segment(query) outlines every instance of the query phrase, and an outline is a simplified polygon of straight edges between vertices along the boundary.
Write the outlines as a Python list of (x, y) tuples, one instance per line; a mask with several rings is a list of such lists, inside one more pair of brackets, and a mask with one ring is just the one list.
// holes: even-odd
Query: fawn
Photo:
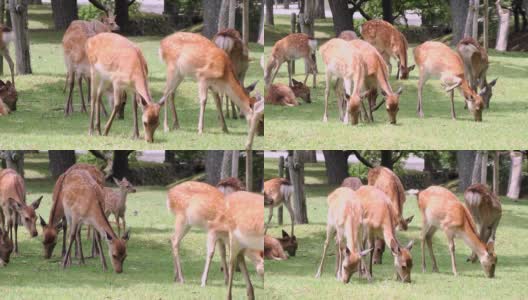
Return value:
[(266, 228), (270, 223), (273, 216), (273, 208), (278, 207), (284, 204), (288, 211), (290, 215), (291, 223), (291, 236), (294, 236), (294, 218), (292, 204), (291, 199), (293, 192), (293, 187), (290, 182), (286, 179), (282, 178), (274, 178), (264, 182), (264, 193), (265, 197), (274, 201), (269, 207), (269, 214)]
[(105, 202), (104, 209), (106, 217), (108, 218), (110, 214), (114, 215), (117, 226), (117, 233), (119, 237), (121, 234), (121, 229), (120, 218), (122, 221), (123, 233), (126, 229), (126, 220), (125, 216), (126, 208), (126, 202), (128, 193), (135, 193), (136, 190), (132, 184), (124, 177), (120, 182), (117, 178), (113, 178), (115, 184), (119, 187), (119, 191), (115, 191), (110, 188), (104, 188), (105, 198), (104, 197)]

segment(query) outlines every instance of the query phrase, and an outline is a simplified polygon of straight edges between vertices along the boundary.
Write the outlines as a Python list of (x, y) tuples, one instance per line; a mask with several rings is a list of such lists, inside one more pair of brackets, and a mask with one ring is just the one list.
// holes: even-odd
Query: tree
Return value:
[(393, 15), (393, 13), (392, 0), (382, 0), (383, 17), (383, 21), (384, 20), (392, 24), (394, 20)]
[(499, 18), (499, 28), (497, 34), (495, 50), (503, 52), (507, 50), (508, 38), (509, 28), (510, 10), (501, 8), (500, 0), (496, 0), (496, 8), (497, 14)]
[(12, 29), (15, 36), (15, 41), (14, 41), (16, 56), (16, 66), (17, 74), (32, 74), (29, 43), (28, 29), (27, 27), (28, 21), (28, 0), (13, 0), (9, 2), (9, 7)]
[(218, 29), (218, 20), (220, 8), (222, 0), (202, 0), (203, 8), (203, 17), (204, 21), (203, 22), (204, 26), (202, 32), (203, 35), (210, 39), (217, 33)]
[(243, 41), (246, 46), (249, 44), (249, 33), (250, 35), (249, 26), (249, 13), (250, 15), (249, 7), (249, 0), (243, 0), (242, 22), (242, 35)]
[(493, 192), (497, 195), (499, 195), (500, 190), (499, 187), (499, 180), (500, 174), (499, 176), (500, 166), (500, 151), (495, 151), (494, 159), (493, 164)]
[[(259, 29), (258, 41), (256, 42), (262, 46), (264, 46), (265, 42), (265, 31), (264, 27), (265, 19), (264, 13), (265, 9), (265, 5), (264, 4), (265, 0), (261, 0), (261, 7), (262, 7), (260, 16)], [(260, 130), (259, 133), (260, 135)]]
[(304, 190), (304, 163), (302, 159), (302, 154), (298, 151), (288, 151), (288, 166), (290, 177), (291, 182), (294, 188), (293, 202), (294, 218), (296, 224), (308, 224), (307, 208), (306, 203), (306, 198)]
[(107, 178), (111, 177), (115, 177), (121, 179), (124, 177), (130, 177), (129, 156), (135, 150), (124, 150), (106, 151), (106, 152), (95, 150), (88, 150), (97, 158), (103, 160), (107, 165), (103, 168)]
[[(329, 5), (332, 13), (334, 30), (337, 37), (343, 30), (354, 30), (354, 23), (353, 16), (355, 12), (359, 12), (365, 19), (369, 20), (372, 18), (362, 9), (362, 5), (368, 1), (366, 0), (329, 0)], [(349, 9), (349, 2), (353, 6)]]
[(53, 179), (56, 179), (65, 172), (65, 171), (76, 163), (76, 158), (74, 150), (48, 150), (49, 164), (49, 170)]
[(468, 11), (467, 17), (466, 20), (464, 33), (464, 37), (473, 37), (474, 39), (478, 39), (478, 17), (479, 1), (477, 0), (469, 0)]
[(52, 8), (52, 12), (55, 28), (57, 30), (63, 30), (67, 28), (72, 21), (78, 19), (77, 0), (52, 0), (51, 3)]
[[(120, 26), (120, 31), (124, 32), (128, 32), (129, 16), (129, 7), (137, 0), (114, 0), (114, 13), (116, 17), (116, 23)], [(110, 9), (104, 6), (99, 0), (89, 0), (89, 2), (99, 9), (106, 12)], [(215, 22), (217, 19), (215, 17)]]
[(457, 151), (457, 165), (459, 177), (458, 192), (463, 192), (471, 185), (474, 162), (475, 162), (476, 151), (464, 150), (460, 150), (462, 151)]
[(228, 27), (231, 28), (235, 28), (236, 18), (236, 0), (230, 0), (229, 5), (229, 14)]
[(453, 33), (453, 37), (451, 43), (452, 45), (456, 45), (463, 37), (465, 26), (465, 22), (467, 17), (468, 11), (468, 0), (449, 0), (450, 4), (451, 12)]
[(265, 0), (266, 11), (265, 16), (266, 14), (266, 19), (265, 24), (271, 26), (275, 25), (274, 24), (273, 5), (274, 0)]
[(314, 30), (315, 8), (315, 0), (304, 0), (304, 5), (303, 9), (299, 14), (299, 23), (301, 28), (301, 32), (306, 34), (311, 37), (314, 37)]
[(16, 171), (20, 176), (24, 177), (24, 151), (20, 150), (4, 150), (0, 151), (0, 158), (4, 163), (5, 161), (5, 168), (12, 169)]
[(222, 0), (219, 14), (218, 23), (218, 30), (220, 30), (228, 27), (229, 11), (229, 4), (230, 0)]
[(232, 172), (232, 169), (233, 151), (231, 151), (225, 150), (223, 154), (221, 169), (221, 178), (223, 179), (231, 176)]
[(522, 171), (523, 153), (518, 151), (511, 151), (510, 154), (511, 161), (510, 170), (509, 182), (508, 187), (507, 196), (515, 201), (519, 198), (520, 190), (521, 187)]
[(473, 167), (471, 179), (471, 184), (480, 183), (481, 183), (481, 173), (482, 167), (481, 169), (483, 158), (483, 151), (476, 151)]
[(176, 156), (176, 151), (174, 150), (165, 150), (164, 155), (164, 163), (168, 163), (172, 164), (176, 163), (175, 154)]
[(393, 163), (392, 151), (390, 150), (382, 150), (381, 153), (381, 165), (387, 168), (392, 170), (394, 162)]
[(325, 160), (326, 171), (328, 183), (330, 185), (340, 185), (345, 178), (349, 176), (348, 167), (348, 158), (351, 153), (350, 151), (332, 150), (324, 150), (323, 153)]
[(325, 13), (325, 0), (316, 0), (315, 13), (315, 18), (318, 19), (324, 19), (326, 18)]
[(212, 185), (216, 185), (220, 181), (221, 177), (221, 172), (223, 156), (224, 151), (220, 150), (211, 150), (206, 152), (205, 159), (206, 182)]

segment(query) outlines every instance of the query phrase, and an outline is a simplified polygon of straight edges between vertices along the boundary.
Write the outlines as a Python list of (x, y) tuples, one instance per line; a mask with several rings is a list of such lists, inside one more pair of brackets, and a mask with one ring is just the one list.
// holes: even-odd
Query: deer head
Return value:
[(290, 237), (286, 231), (282, 230), (282, 238), (278, 238), (279, 241), (283, 249), (287, 252), (289, 256), (295, 256), (298, 245), (296, 238), (296, 236), (294, 235)]
[(112, 10), (107, 7), (105, 11), (105, 15), (101, 17), (100, 21), (105, 25), (107, 26), (108, 30), (113, 32), (118, 31), (119, 31), (120, 27), (118, 26), (116, 22), (116, 18)]
[(493, 278), (495, 273), (495, 269), (497, 262), (497, 257), (494, 251), (494, 241), (489, 241), (486, 246), (486, 253), (480, 257), (479, 258), (482, 267), (485, 273), (488, 278)]
[(407, 68), (401, 64), (400, 63), (399, 69), (400, 77), (398, 78), (403, 79), (407, 79), (409, 78), (409, 74), (415, 67), (415, 65), (408, 67)]
[(37, 237), (38, 233), (36, 229), (36, 224), (37, 216), (35, 211), (39, 206), (43, 196), (34, 201), (31, 205), (27, 206), (24, 202), (13, 200), (15, 199), (9, 198), (11, 207), (19, 214), (23, 225), (28, 231), (32, 237)]
[(399, 220), (398, 229), (402, 231), (406, 231), (408, 228), (408, 224), (411, 223), (414, 217), (415, 216), (411, 216), (411, 217), (404, 219), (402, 218)]
[(14, 85), (9, 80), (4, 83), (1, 79), (0, 81), (0, 98), (7, 106), (11, 111), (16, 111), (16, 105), (18, 98), (17, 92)]
[(485, 83), (483, 87), (479, 92), (478, 94), (483, 98), (484, 104), (486, 108), (489, 108), (489, 103), (492, 96), (492, 89), (495, 85), (498, 79), (499, 78), (497, 78), (492, 81), (488, 83)]
[(304, 100), (303, 101), (307, 103), (311, 103), (310, 88), (303, 83), (296, 80), (292, 78), (292, 83), (294, 84), (290, 87), (295, 95), (295, 96), (300, 98)]
[(122, 273), (123, 269), (124, 260), (125, 260), (127, 256), (126, 245), (129, 239), (130, 235), (129, 231), (126, 231), (122, 238), (113, 238), (107, 231), (106, 236), (109, 246), (109, 253), (111, 258), (111, 262), (115, 272), (118, 273)]
[(372, 251), (372, 247), (371, 249), (364, 250), (358, 253), (352, 253), (350, 249), (346, 246), (345, 254), (342, 266), (342, 273), (341, 281), (344, 283), (348, 283), (352, 275), (357, 271), (359, 271), (360, 263), (363, 257)]
[(54, 226), (46, 224), (45, 220), (40, 216), (40, 222), (42, 229), (43, 241), (42, 241), (44, 252), (44, 258), (48, 259), (51, 258), (52, 253), (57, 242), (57, 233), (61, 230), (63, 225), (61, 220), (58, 224)]
[(162, 98), (158, 103), (146, 101), (143, 97), (139, 96), (139, 101), (142, 107), (143, 112), (142, 117), (142, 122), (145, 135), (144, 138), (146, 142), (152, 143), (154, 140), (154, 134), (159, 125), (159, 115), (161, 107), (164, 105), (166, 99)]
[(128, 193), (135, 193), (136, 191), (135, 187), (125, 178), (127, 177), (122, 177), (124, 178), (120, 181), (114, 177), (113, 178), (113, 179), (115, 183), (120, 189), (121, 192)]
[(7, 265), (7, 263), (9, 263), (11, 253), (12, 253), (14, 247), (12, 241), (9, 237), (7, 231), (3, 231), (2, 227), (1, 229), (0, 227), (0, 267)]
[(482, 122), (482, 112), (484, 105), (483, 98), (478, 94), (471, 88), (469, 86), (467, 82), (463, 80), (460, 80), (449, 86), (444, 85), (446, 92), (451, 92), (455, 88), (460, 86), (462, 90), (463, 95), (470, 111), (473, 115), (476, 122)]
[(394, 264), (397, 274), (397, 278), (403, 282), (407, 283), (411, 283), (411, 272), (413, 264), (412, 263), (412, 257), (410, 251), (413, 245), (413, 240), (410, 241), (407, 246), (402, 248), (398, 244), (394, 238), (390, 245), (392, 253), (394, 257)]
[(403, 88), (401, 86), (395, 93), (387, 94), (386, 93), (382, 91), (382, 94), (385, 98), (386, 104), (386, 108), (389, 118), (390, 125), (391, 124), (396, 124), (396, 116), (399, 110), (399, 98), (402, 92), (403, 92)]

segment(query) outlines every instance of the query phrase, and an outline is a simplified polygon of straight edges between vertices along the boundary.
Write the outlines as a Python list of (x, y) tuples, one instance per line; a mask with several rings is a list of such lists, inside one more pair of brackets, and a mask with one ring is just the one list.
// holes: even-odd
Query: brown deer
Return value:
[(273, 209), (282, 205), (286, 207), (290, 215), (291, 223), (291, 230), (290, 235), (294, 237), (294, 217), (291, 198), (294, 190), (292, 185), (287, 179), (283, 178), (274, 178), (264, 182), (264, 189), (263, 187), (265, 198), (273, 199), (273, 204), (268, 206), (269, 208), (269, 214), (266, 228), (266, 232), (273, 216)]
[(276, 238), (280, 243), (283, 249), (287, 252), (289, 256), (295, 257), (298, 246), (298, 244), (296, 236), (291, 236), (286, 232), (282, 229), (282, 237), (278, 238)]
[(292, 81), (293, 85), (289, 87), (291, 88), (295, 96), (295, 97), (300, 98), (305, 102), (307, 103), (311, 103), (311, 95), (310, 88), (303, 83), (296, 80), (292, 78)]
[(6, 266), (9, 262), (10, 260), (10, 256), (13, 251), (14, 246), (12, 241), (9, 237), (8, 231), (4, 231), (0, 226), (0, 267)]
[(455, 257), (455, 248), (454, 237), (460, 237), (467, 244), (478, 257), (481, 264), (487, 277), (494, 277), (497, 261), (497, 257), (494, 251), (494, 241), (483, 242), (478, 238), (476, 227), (469, 211), (457, 198), (454, 194), (445, 188), (438, 186), (432, 186), (418, 193), (418, 205), (422, 215), (423, 224), (421, 233), (422, 263), (422, 271), (426, 272), (425, 253), (425, 244), (427, 243), (433, 266), (432, 267), (433, 272), (438, 272), (438, 269), (432, 246), (432, 238), (437, 229), (441, 229), (446, 235), (448, 242), (451, 259), (452, 273), (457, 276)]
[(0, 116), (9, 114), (12, 111), (16, 111), (16, 106), (18, 98), (17, 92), (14, 85), (9, 80), (4, 83), (1, 79), (0, 81)]
[(364, 40), (373, 45), (379, 52), (385, 61), (389, 68), (389, 75), (391, 72), (392, 67), (390, 61), (391, 57), (395, 58), (398, 62), (398, 69), (396, 77), (398, 79), (408, 79), (410, 72), (414, 69), (414, 65), (408, 67), (407, 55), (408, 45), (406, 37), (391, 24), (383, 20), (371, 20), (364, 23), (363, 24), (360, 29), (360, 33)]
[(279, 240), (268, 235), (264, 235), (264, 259), (279, 260), (277, 261), (289, 259), (284, 250)]
[[(469, 210), (477, 226), (479, 237), (482, 243), (487, 243), (490, 241), (495, 241), (496, 231), (502, 215), (502, 207), (499, 198), (485, 185), (477, 183), (468, 187), (464, 193), (465, 205)], [(475, 262), (477, 258), (474, 252), (468, 259), (470, 261)]]
[(11, 57), (10, 56), (9, 50), (8, 48), (9, 44), (15, 40), (15, 36), (14, 32), (12, 32), (11, 28), (6, 26), (2, 24), (0, 24), (0, 55), (5, 58), (9, 66), (11, 75), (11, 80), (14, 86), (15, 82), (14, 77), (14, 63)]
[(473, 115), (476, 122), (482, 121), (482, 111), (484, 107), (483, 99), (475, 90), (470, 87), (469, 83), (464, 74), (464, 66), (461, 57), (453, 50), (441, 42), (429, 41), (420, 45), (414, 49), (414, 58), (420, 72), (418, 86), (418, 95), (417, 112), (420, 118), (424, 117), (423, 110), (422, 99), (423, 87), (426, 81), (432, 76), (439, 77), (446, 92), (450, 92), (451, 104), (451, 116), (454, 121), (456, 117), (454, 105), (454, 89), (458, 87), (464, 97), (470, 111)]
[(119, 189), (119, 191), (115, 191), (110, 188), (104, 188), (104, 192), (105, 196), (104, 201), (104, 209), (106, 217), (108, 218), (110, 214), (113, 214), (117, 225), (118, 236), (122, 235), (121, 234), (121, 229), (120, 218), (122, 221), (123, 233), (126, 229), (126, 220), (125, 216), (126, 208), (126, 202), (128, 193), (135, 193), (136, 189), (125, 177), (121, 180), (114, 178), (113, 179), (115, 183)]
[(348, 41), (354, 40), (359, 38), (358, 37), (357, 35), (354, 31), (350, 30), (345, 30), (341, 32), (337, 37), (338, 38)]
[(317, 67), (314, 59), (318, 41), (303, 33), (292, 33), (276, 42), (271, 51), (271, 55), (265, 69), (264, 76), (266, 85), (272, 84), (281, 66), (285, 62), (287, 62), (288, 68), (289, 85), (292, 86), (292, 61), (301, 58), (303, 58), (307, 67), (307, 72), (304, 81), (305, 85), (309, 75), (311, 72), (313, 76), (313, 88), (316, 88), (316, 81)]
[(122, 94), (125, 89), (132, 89), (135, 93), (135, 99), (133, 103), (134, 129), (132, 138), (139, 138), (139, 133), (137, 115), (137, 107), (140, 103), (143, 110), (142, 121), (145, 134), (144, 139), (151, 144), (154, 140), (154, 133), (159, 124), (159, 116), (160, 108), (164, 102), (165, 97), (158, 103), (153, 102), (148, 87), (147, 77), (148, 71), (145, 59), (140, 49), (126, 38), (117, 34), (104, 32), (89, 38), (86, 44), (86, 51), (90, 65), (91, 91), (91, 106), (89, 134), (93, 136), (94, 126), (101, 135), (100, 120), (100, 113), (101, 95), (105, 86), (111, 83), (113, 91), (114, 107), (105, 127), (104, 135), (107, 136), (117, 112), (121, 104)]
[(246, 189), (244, 183), (239, 179), (235, 177), (228, 177), (223, 179), (218, 182), (217, 187), (225, 196), (234, 192), (247, 190)]
[[(26, 192), (24, 180), (14, 169), (5, 169), (0, 172), (0, 205), (2, 213), (0, 215), (1, 218), (0, 223), (3, 230), (9, 232), (9, 238), (14, 241), (14, 253), (18, 255), (18, 229), (19, 221), (26, 228), (31, 237), (36, 237), (38, 234), (36, 227), (37, 216), (35, 212), (38, 208), (43, 197), (42, 195), (39, 198), (29, 205), (26, 204)], [(14, 236), (13, 233), (13, 227), (14, 229)]]
[[(364, 185), (356, 191), (356, 197), (360, 200), (363, 211), (363, 218), (362, 222), (365, 229), (365, 234), (364, 238), (368, 243), (368, 248), (373, 248), (375, 239), (382, 239), (390, 246), (391, 252), (394, 258), (394, 266), (396, 275), (396, 279), (407, 283), (411, 282), (411, 271), (413, 266), (411, 252), (414, 241), (410, 241), (407, 246), (403, 247), (396, 238), (395, 230), (396, 226), (395, 218), (390, 199), (384, 192), (377, 188), (369, 185)], [(369, 277), (372, 276), (373, 253), (371, 253), (368, 268)]]
[[(64, 268), (71, 263), (70, 254), (73, 243), (76, 239), (79, 231), (82, 224), (92, 225), (98, 231), (100, 235), (105, 237), (108, 244), (111, 261), (113, 268), (116, 273), (122, 273), (124, 261), (127, 255), (126, 245), (130, 235), (128, 230), (121, 239), (115, 233), (109, 223), (104, 213), (104, 191), (98, 183), (88, 171), (80, 169), (76, 169), (67, 173), (64, 179), (62, 191), (62, 202), (66, 219), (70, 228), (70, 235), (69, 244), (62, 265)], [(102, 248), (102, 242), (99, 238), (98, 244), (103, 270), (106, 271), (107, 267)], [(83, 263), (82, 257), (80, 262)]]
[(362, 218), (363, 213), (360, 201), (356, 198), (355, 191), (349, 188), (343, 187), (339, 187), (327, 197), (328, 211), (326, 234), (326, 238), (323, 249), (322, 257), (315, 277), (319, 279), (322, 273), (327, 250), (331, 240), (335, 235), (336, 243), (336, 278), (344, 283), (348, 283), (354, 272), (359, 271), (363, 257), (373, 250), (371, 248), (363, 251), (361, 246)]
[(350, 188), (355, 191), (360, 188), (363, 184), (360, 178), (356, 177), (348, 177), (344, 179), (341, 185), (341, 187), (346, 187)]
[(265, 100), (265, 104), (276, 105), (289, 106), (291, 107), (300, 105), (296, 99), (296, 97), (291, 87), (290, 87), (285, 84), (279, 83), (269, 85), (266, 89)]
[[(350, 96), (343, 122), (348, 125), (349, 114), (354, 126), (358, 123), (359, 114), (362, 95), (359, 94), (364, 87), (364, 83), (367, 72), (367, 67), (359, 50), (350, 46), (349, 42), (335, 38), (330, 40), (320, 47), (322, 58), (326, 66), (325, 110), (323, 117), (323, 122), (328, 122), (328, 99), (330, 91), (330, 84), (332, 77), (337, 77), (343, 80), (344, 87), (346, 92)], [(352, 83), (355, 83), (352, 92)]]
[(471, 37), (464, 37), (457, 45), (456, 49), (463, 61), (464, 65), (464, 73), (468, 79), (471, 88), (476, 91), (480, 89), (479, 93), (482, 97), (486, 108), (489, 108), (489, 103), (492, 96), (492, 89), (495, 85), (498, 79), (497, 78), (488, 83), (486, 76), (489, 64), (487, 51), (476, 40)]

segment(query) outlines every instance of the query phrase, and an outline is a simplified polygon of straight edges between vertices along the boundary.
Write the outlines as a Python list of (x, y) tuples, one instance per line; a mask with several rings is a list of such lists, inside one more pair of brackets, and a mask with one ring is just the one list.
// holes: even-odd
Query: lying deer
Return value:
[(356, 177), (348, 177), (344, 179), (341, 185), (341, 187), (346, 187), (350, 188), (355, 191), (360, 188), (363, 184), (360, 178)]
[(288, 68), (289, 85), (292, 86), (292, 62), (297, 59), (303, 58), (307, 67), (307, 72), (304, 81), (305, 85), (310, 72), (313, 76), (313, 88), (316, 88), (316, 81), (317, 67), (314, 59), (318, 41), (303, 33), (292, 33), (276, 42), (271, 51), (271, 55), (265, 69), (264, 76), (266, 85), (272, 84), (281, 66), (285, 62), (287, 62)]
[(274, 204), (268, 206), (269, 210), (268, 220), (266, 226), (266, 232), (273, 216), (273, 209), (282, 205), (286, 207), (290, 215), (291, 223), (291, 236), (294, 236), (294, 217), (291, 198), (294, 190), (292, 185), (287, 179), (283, 178), (274, 178), (264, 182), (264, 189), (265, 198), (272, 199)]
[(489, 64), (487, 51), (477, 41), (471, 37), (465, 37), (457, 45), (456, 49), (463, 61), (464, 67), (464, 73), (470, 83), (470, 87), (477, 92), (477, 86), (480, 90), (479, 93), (482, 97), (486, 108), (489, 108), (489, 103), (492, 96), (492, 89), (495, 85), (498, 78), (488, 83), (486, 77)]
[(396, 77), (398, 79), (408, 79), (410, 72), (414, 69), (414, 65), (408, 67), (407, 54), (408, 44), (404, 35), (391, 24), (383, 20), (369, 20), (361, 25), (360, 32), (363, 39), (374, 46), (379, 52), (385, 61), (389, 68), (389, 75), (391, 72), (392, 67), (390, 61), (391, 57), (395, 58), (398, 62), (398, 69)]
[(285, 84), (279, 83), (269, 85), (266, 89), (265, 102), (266, 104), (275, 105), (289, 106), (291, 107), (300, 105), (296, 98), (294, 92), (291, 87), (290, 87)]
[(433, 76), (440, 77), (440, 80), (446, 91), (450, 93), (451, 103), (451, 116), (454, 121), (456, 118), (454, 103), (454, 89), (458, 87), (464, 97), (470, 111), (473, 115), (476, 122), (482, 121), (482, 111), (484, 107), (482, 96), (475, 91), (469, 84), (468, 80), (465, 78), (463, 61), (457, 53), (441, 42), (428, 41), (420, 45), (414, 49), (414, 56), (420, 72), (418, 86), (418, 95), (417, 112), (421, 119), (424, 116), (423, 111), (422, 99), (423, 87), (426, 81)]
[(16, 104), (18, 99), (17, 92), (14, 85), (9, 80), (4, 83), (1, 79), (0, 81), (0, 116), (7, 115), (12, 111), (16, 111)]
[(277, 260), (277, 261), (284, 260), (288, 259), (288, 257), (284, 251), (284, 250), (279, 240), (272, 237), (268, 235), (264, 235), (264, 258), (266, 259)]
[[(500, 199), (485, 185), (477, 183), (467, 188), (464, 193), (465, 205), (469, 210), (477, 226), (479, 237), (482, 243), (487, 243), (490, 241), (495, 241), (496, 231), (502, 215), (502, 209)], [(467, 259), (475, 263), (477, 257), (474, 253)]]
[(9, 262), (10, 260), (10, 256), (13, 251), (14, 246), (12, 241), (9, 237), (9, 233), (1, 228), (0, 229), (0, 267), (6, 266)]
[[(361, 202), (361, 206), (363, 210), (363, 217), (362, 224), (365, 228), (365, 234), (364, 238), (368, 243), (368, 248), (373, 248), (375, 239), (382, 239), (390, 246), (391, 252), (394, 258), (394, 266), (397, 280), (404, 282), (411, 282), (412, 258), (410, 251), (414, 241), (410, 241), (407, 246), (403, 247), (396, 238), (395, 230), (396, 226), (394, 214), (390, 199), (384, 192), (377, 188), (369, 185), (364, 185), (356, 191), (356, 196)], [(372, 266), (374, 254), (371, 252), (368, 268), (369, 278), (372, 278)]]
[(10, 56), (8, 47), (11, 42), (15, 40), (15, 35), (13, 31), (8, 27), (2, 24), (0, 24), (0, 55), (5, 58), (9, 66), (11, 75), (11, 80), (15, 85), (14, 74), (14, 63), (11, 57)]
[(104, 85), (112, 84), (114, 104), (112, 111), (104, 130), (104, 135), (107, 136), (117, 112), (121, 106), (122, 92), (129, 88), (135, 92), (135, 99), (133, 103), (134, 129), (132, 138), (139, 138), (139, 133), (137, 115), (137, 108), (140, 103), (143, 110), (142, 121), (145, 134), (144, 139), (151, 144), (154, 140), (154, 133), (159, 124), (159, 114), (161, 105), (165, 103), (165, 97), (158, 103), (153, 102), (149, 91), (147, 82), (148, 72), (146, 61), (140, 49), (125, 37), (114, 33), (100, 33), (88, 39), (86, 46), (86, 51), (90, 65), (91, 83), (91, 106), (89, 135), (93, 135), (95, 120), (95, 128), (101, 135), (100, 120), (100, 112), (101, 96)]
[(425, 244), (427, 243), (433, 266), (432, 268), (433, 272), (438, 272), (438, 269), (432, 246), (432, 238), (437, 229), (441, 229), (446, 235), (448, 242), (453, 274), (457, 275), (455, 259), (455, 248), (454, 237), (460, 237), (467, 244), (478, 257), (481, 264), (487, 277), (494, 277), (495, 269), (497, 262), (497, 257), (494, 251), (494, 241), (483, 242), (478, 238), (476, 227), (469, 211), (457, 198), (451, 191), (439, 186), (432, 186), (418, 193), (418, 205), (422, 215), (423, 222), (421, 236), (422, 240), (421, 244), (422, 252), (422, 271), (426, 272), (425, 253)]
[(349, 188), (341, 187), (331, 193), (327, 198), (328, 210), (326, 234), (321, 261), (319, 265), (317, 273), (315, 277), (319, 279), (322, 273), (327, 250), (331, 239), (335, 235), (336, 243), (336, 278), (344, 283), (348, 283), (354, 272), (359, 271), (363, 257), (373, 250), (372, 248), (361, 251), (362, 216), (363, 214), (360, 201), (356, 198), (355, 192)]
[(119, 189), (119, 191), (115, 191), (110, 188), (104, 188), (104, 192), (105, 196), (104, 201), (104, 208), (105, 216), (108, 218), (110, 214), (113, 214), (117, 225), (118, 236), (122, 235), (121, 234), (121, 229), (120, 218), (122, 221), (123, 233), (126, 229), (126, 221), (125, 217), (126, 207), (126, 202), (128, 193), (135, 193), (136, 190), (132, 184), (124, 177), (120, 182), (117, 178), (112, 178)]
[[(35, 212), (38, 208), (43, 197), (42, 195), (39, 198), (29, 205), (26, 204), (26, 192), (24, 180), (17, 172), (12, 169), (5, 169), (0, 172), (0, 205), (2, 213), (0, 215), (1, 218), (0, 223), (3, 230), (9, 232), (9, 238), (14, 241), (14, 253), (18, 255), (18, 229), (19, 221), (26, 228), (31, 237), (35, 237), (39, 234), (36, 229), (36, 224), (37, 216)], [(14, 229), (14, 236), (13, 233), (13, 227)]]

